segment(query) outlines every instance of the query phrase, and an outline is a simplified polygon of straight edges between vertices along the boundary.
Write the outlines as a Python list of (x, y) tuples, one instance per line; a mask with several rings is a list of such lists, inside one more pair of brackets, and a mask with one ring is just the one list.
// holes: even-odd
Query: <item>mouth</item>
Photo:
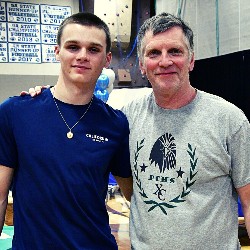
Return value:
[(79, 69), (89, 69), (91, 68), (83, 65), (74, 65), (71, 67)]
[(165, 76), (177, 74), (177, 72), (173, 71), (169, 71), (171, 72), (161, 72), (154, 74), (160, 76)]

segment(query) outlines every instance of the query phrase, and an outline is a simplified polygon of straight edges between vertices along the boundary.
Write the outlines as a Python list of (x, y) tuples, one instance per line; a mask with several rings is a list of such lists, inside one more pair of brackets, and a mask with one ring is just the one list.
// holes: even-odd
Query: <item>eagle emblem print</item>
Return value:
[(187, 143), (182, 163), (180, 166), (177, 160), (178, 150), (178, 146), (173, 135), (169, 133), (166, 133), (158, 138), (153, 145), (148, 157), (142, 157), (146, 150), (145, 143), (145, 139), (136, 142), (136, 147), (133, 156), (133, 165), (132, 167), (135, 180), (140, 195), (143, 200), (148, 206), (148, 212), (149, 212), (155, 209), (160, 209), (166, 216), (168, 209), (177, 207), (181, 203), (185, 202), (187, 197), (191, 193), (191, 188), (194, 184), (196, 180), (197, 168), (198, 159), (196, 155), (196, 148), (189, 143)]

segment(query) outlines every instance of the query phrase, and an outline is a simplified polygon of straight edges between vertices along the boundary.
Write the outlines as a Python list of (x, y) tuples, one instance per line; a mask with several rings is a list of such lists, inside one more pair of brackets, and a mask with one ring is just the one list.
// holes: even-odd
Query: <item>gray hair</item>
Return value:
[(142, 59), (143, 52), (142, 49), (142, 45), (143, 39), (148, 31), (152, 31), (153, 35), (163, 32), (172, 27), (176, 27), (177, 26), (181, 28), (186, 38), (190, 57), (194, 49), (193, 36), (193, 32), (189, 26), (181, 19), (171, 14), (163, 12), (146, 20), (140, 28), (138, 33), (137, 40), (137, 52), (139, 59)]

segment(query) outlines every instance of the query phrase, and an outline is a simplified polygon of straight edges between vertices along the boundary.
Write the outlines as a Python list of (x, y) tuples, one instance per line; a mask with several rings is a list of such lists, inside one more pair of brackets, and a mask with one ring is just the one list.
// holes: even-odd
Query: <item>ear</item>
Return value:
[(192, 53), (192, 57), (191, 58), (189, 67), (189, 71), (192, 71), (194, 67), (195, 60), (194, 57), (194, 53)]
[(58, 45), (56, 45), (54, 50), (55, 56), (57, 61), (60, 61), (60, 57), (59, 54), (60, 50), (60, 46)]
[(106, 62), (104, 67), (107, 68), (108, 68), (111, 62), (112, 58), (112, 54), (110, 51), (108, 54), (107, 52), (106, 58)]
[(139, 62), (139, 67), (141, 71), (141, 74), (144, 75), (146, 73), (145, 68), (142, 61), (140, 59)]

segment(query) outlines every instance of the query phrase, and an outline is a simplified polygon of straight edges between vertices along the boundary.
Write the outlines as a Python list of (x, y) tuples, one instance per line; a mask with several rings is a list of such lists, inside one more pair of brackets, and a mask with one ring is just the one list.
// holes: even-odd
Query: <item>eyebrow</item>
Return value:
[[(69, 40), (64, 43), (66, 44), (78, 44), (81, 42), (74, 40)], [(103, 48), (104, 46), (103, 45), (99, 43), (91, 42), (90, 44), (91, 46), (95, 46)]]
[(101, 47), (105, 47), (101, 44), (97, 43), (89, 43), (93, 46)]

